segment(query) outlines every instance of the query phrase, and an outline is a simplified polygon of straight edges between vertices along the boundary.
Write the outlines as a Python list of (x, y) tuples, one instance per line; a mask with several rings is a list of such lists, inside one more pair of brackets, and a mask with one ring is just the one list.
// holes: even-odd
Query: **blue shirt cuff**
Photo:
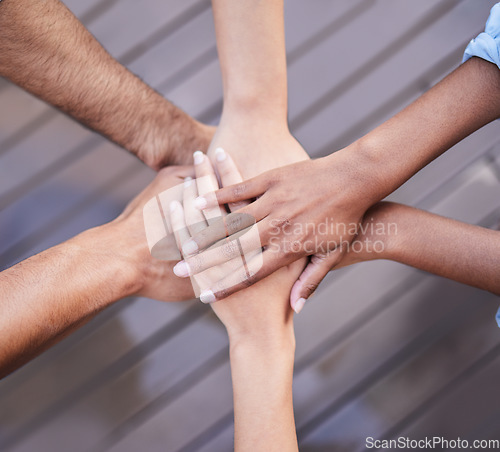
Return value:
[(490, 62), (496, 64), (500, 69), (500, 3), (496, 3), (490, 11), (490, 15), (486, 23), (485, 31), (479, 34), (476, 38), (471, 41), (465, 50), (463, 58), (463, 63), (472, 57), (479, 57)]

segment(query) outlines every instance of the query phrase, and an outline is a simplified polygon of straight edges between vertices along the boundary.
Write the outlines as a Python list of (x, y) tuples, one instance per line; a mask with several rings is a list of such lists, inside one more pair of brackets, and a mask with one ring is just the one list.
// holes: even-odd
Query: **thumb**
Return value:
[(325, 254), (319, 254), (313, 255), (296, 282), (292, 288), (290, 298), (290, 303), (293, 310), (298, 314), (303, 308), (305, 303), (311, 296), (328, 273), (342, 259), (343, 253), (340, 247), (333, 251)]

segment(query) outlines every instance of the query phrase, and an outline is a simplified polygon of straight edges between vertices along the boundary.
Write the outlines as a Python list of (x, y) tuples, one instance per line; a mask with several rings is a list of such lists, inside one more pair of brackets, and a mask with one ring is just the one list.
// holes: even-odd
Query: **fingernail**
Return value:
[(204, 154), (200, 151), (195, 151), (193, 155), (194, 163), (196, 165), (200, 164), (203, 162), (204, 158)]
[(176, 276), (181, 277), (188, 277), (190, 274), (190, 270), (189, 263), (188, 265), (185, 261), (181, 261), (173, 267), (173, 271)]
[(208, 303), (212, 303), (215, 301), (215, 297), (214, 293), (210, 290), (205, 290), (201, 292), (200, 297), (200, 301), (201, 301), (206, 304)]
[(299, 298), (296, 302), (294, 308), (293, 308), (297, 315), (298, 314), (299, 314), (305, 305), (306, 299), (302, 298)]
[(169, 206), (171, 214), (172, 213), (174, 213), (178, 208), (180, 204), (178, 201), (172, 201)]
[(198, 251), (198, 246), (196, 242), (194, 240), (190, 239), (185, 243), (183, 244), (182, 249), (183, 253), (187, 255), (193, 254)]
[(195, 199), (194, 204), (197, 209), (202, 210), (206, 208), (207, 206), (207, 202), (206, 198), (200, 196)]
[(191, 186), (192, 182), (192, 178), (188, 176), (184, 180), (184, 187), (186, 188)]
[(220, 147), (215, 150), (216, 161), (221, 162), (225, 160), (227, 155), (223, 148)]

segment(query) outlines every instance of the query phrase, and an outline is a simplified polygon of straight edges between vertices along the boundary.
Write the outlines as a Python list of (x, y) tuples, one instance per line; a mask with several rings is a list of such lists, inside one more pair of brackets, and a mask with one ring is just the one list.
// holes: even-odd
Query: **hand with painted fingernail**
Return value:
[[(206, 156), (200, 152), (195, 152), (193, 156), (196, 179), (186, 178), (183, 189), (182, 204), (178, 201), (173, 201), (170, 205), (170, 221), (177, 245), (185, 259), (176, 264), (173, 270), (176, 276), (183, 278), (190, 277), (196, 294), (203, 303), (211, 303), (215, 301), (214, 291), (220, 291), (243, 280), (251, 277), (257, 270), (255, 266), (261, 251), (259, 244), (251, 247), (248, 237), (258, 237), (257, 231), (250, 231), (254, 223), (249, 226), (248, 231), (243, 231), (238, 235), (215, 244), (203, 254), (191, 256), (196, 250), (189, 246), (193, 243), (190, 237), (195, 234), (201, 234), (208, 229), (209, 224), (225, 226), (226, 211), (218, 206), (211, 209), (201, 210), (195, 207), (195, 200), (198, 195), (212, 193), (219, 187), (214, 169)], [(219, 149), (217, 154), (221, 180), (234, 182), (242, 180), (235, 165), (223, 150)], [(207, 268), (203, 262), (208, 257), (213, 261), (217, 261), (218, 265)]]

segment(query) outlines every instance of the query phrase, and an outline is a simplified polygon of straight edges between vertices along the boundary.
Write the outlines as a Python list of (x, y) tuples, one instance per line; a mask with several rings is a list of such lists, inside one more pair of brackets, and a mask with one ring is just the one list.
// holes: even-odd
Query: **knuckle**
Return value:
[(307, 293), (311, 294), (311, 293), (315, 292), (319, 285), (319, 283), (314, 283), (310, 282), (303, 285), (304, 289), (308, 292)]
[(275, 219), (275, 223), (276, 227), (282, 230), (284, 230), (290, 227), (292, 223), (290, 218), (288, 217), (277, 217), (279, 218)]
[(234, 197), (238, 197), (243, 195), (246, 191), (247, 189), (247, 185), (246, 183), (242, 183), (235, 186), (231, 189), (231, 192)]

